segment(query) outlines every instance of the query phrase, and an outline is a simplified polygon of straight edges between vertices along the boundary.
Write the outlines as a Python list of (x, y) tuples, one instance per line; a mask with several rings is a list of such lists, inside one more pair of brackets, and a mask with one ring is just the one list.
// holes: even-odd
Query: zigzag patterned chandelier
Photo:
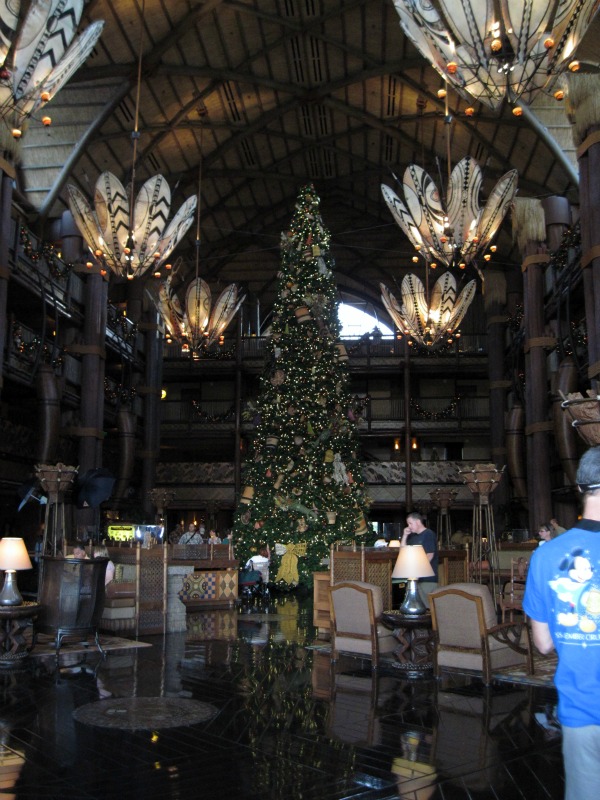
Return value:
[[(447, 94), (445, 104), (447, 179), (447, 188), (445, 198), (427, 172), (416, 164), (409, 165), (404, 174), (403, 187), (404, 203), (389, 186), (381, 184), (382, 194), (396, 222), (425, 262), (425, 286), (417, 276), (410, 274), (404, 277), (401, 287), (402, 302), (398, 303), (385, 285), (381, 284), (382, 300), (388, 312), (400, 330), (421, 344), (433, 347), (443, 341), (450, 342), (459, 334), (458, 327), (475, 295), (476, 283), (472, 279), (458, 295), (456, 279), (451, 272), (445, 272), (436, 282), (430, 295), (429, 291), (430, 273), (439, 263), (464, 270), (471, 264), (483, 280), (483, 274), (476, 261), (495, 235), (516, 193), (518, 174), (516, 170), (509, 171), (497, 182), (484, 206), (480, 207), (479, 200), (482, 178), (480, 167), (471, 157), (464, 157), (451, 171), (450, 134), (450, 119)], [(424, 102), (418, 99), (417, 104), (423, 125)], [(483, 258), (488, 261), (492, 254), (484, 253)], [(420, 256), (413, 256), (413, 262), (418, 262)]]
[(441, 193), (428, 173), (417, 165), (408, 165), (402, 181), (405, 204), (389, 186), (382, 184), (381, 189), (384, 198), (397, 223), (418, 252), (433, 269), (440, 262), (449, 267), (457, 267), (464, 269), (471, 263), (475, 264), (475, 258), (485, 250), (497, 231), (516, 194), (518, 174), (516, 170), (510, 170), (497, 182), (483, 208), (478, 204), (482, 180), (481, 168), (473, 158), (465, 157), (453, 169), (449, 180), (447, 202), (443, 203)]
[[(18, 0), (3, 0), (1, 7), (0, 46), (0, 114), (2, 121), (0, 140), (5, 148), (10, 146), (10, 139), (17, 140), (21, 138), (27, 120), (53, 98), (89, 56), (102, 32), (104, 21), (97, 21), (88, 26), (79, 37), (75, 37), (85, 4), (84, 0), (34, 0), (28, 5)], [(46, 126), (51, 125), (51, 118), (45, 114), (41, 122)], [(20, 20), (21, 10), (25, 10), (24, 18)]]
[(154, 176), (143, 184), (134, 203), (117, 177), (109, 172), (104, 172), (97, 179), (94, 197), (94, 209), (92, 209), (84, 195), (73, 185), (68, 184), (69, 206), (78, 227), (95, 259), (109, 266), (116, 276), (132, 279), (140, 277), (151, 269), (156, 272), (169, 256), (191, 226), (196, 205), (196, 196), (192, 195), (184, 202), (168, 225), (167, 221), (171, 205), (171, 192), (166, 179), (161, 175)]
[(453, 274), (447, 270), (436, 282), (429, 297), (423, 282), (416, 276), (410, 273), (404, 277), (401, 286), (402, 303), (401, 305), (382, 282), (380, 286), (383, 304), (400, 331), (425, 346), (432, 347), (443, 342), (452, 342), (457, 333), (459, 326), (475, 295), (476, 289), (476, 280), (470, 280), (457, 297), (457, 282)]
[(520, 98), (527, 103), (541, 90), (550, 91), (561, 74), (568, 69), (575, 71), (580, 67), (574, 56), (576, 48), (587, 30), (598, 8), (598, 0), (561, 0), (557, 3), (546, 0), (435, 0), (393, 0), (404, 32), (426, 59), (462, 96), (470, 96), (496, 110), (507, 96), (510, 101)]
[(138, 54), (136, 96), (134, 126), (131, 134), (132, 152), (131, 181), (127, 191), (115, 175), (105, 171), (97, 178), (93, 210), (83, 195), (74, 185), (68, 185), (69, 206), (78, 227), (96, 261), (109, 267), (116, 276), (131, 280), (141, 277), (152, 268), (155, 274), (160, 276), (160, 268), (191, 226), (197, 201), (195, 195), (188, 197), (167, 226), (171, 203), (171, 193), (168, 183), (162, 175), (156, 175), (145, 182), (135, 198), (138, 141), (140, 137), (139, 128), (144, 26), (145, 0), (142, 0)]

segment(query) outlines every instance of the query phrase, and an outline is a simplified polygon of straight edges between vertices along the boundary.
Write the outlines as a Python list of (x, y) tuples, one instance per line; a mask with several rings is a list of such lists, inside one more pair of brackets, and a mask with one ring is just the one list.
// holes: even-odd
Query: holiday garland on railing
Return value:
[(113, 306), (109, 305), (107, 313), (107, 325), (112, 331), (123, 339), (127, 343), (134, 342), (138, 332), (138, 327), (137, 323), (132, 323), (125, 314), (121, 313)]
[(133, 387), (126, 386), (122, 384), (115, 384), (106, 377), (104, 380), (104, 392), (105, 400), (112, 406), (121, 405), (131, 406), (133, 403), (137, 395), (137, 390)]
[(37, 335), (30, 341), (23, 340), (21, 324), (14, 320), (12, 328), (12, 338), (14, 354), (18, 360), (29, 364), (33, 364), (37, 358), (40, 349), (43, 345), (42, 358), (43, 363), (50, 364), (55, 368), (62, 366), (64, 358), (64, 352), (63, 348), (52, 347), (42, 341)]
[(64, 262), (57, 254), (54, 245), (42, 242), (40, 246), (36, 248), (26, 228), (21, 225), (20, 232), (20, 243), (25, 256), (35, 263), (43, 259), (46, 263), (52, 277), (59, 280), (65, 280), (70, 274), (73, 269), (73, 264)]
[(211, 349), (201, 346), (199, 350), (196, 351), (198, 357), (201, 359), (205, 358), (215, 360), (231, 360), (235, 355), (237, 346), (234, 342), (228, 350), (216, 349)]
[(202, 409), (200, 401), (192, 400), (192, 405), (195, 415), (199, 421), (205, 422), (213, 424), (227, 422), (233, 420), (235, 416), (235, 406), (232, 406), (224, 412), (219, 414), (210, 414)]
[(416, 400), (410, 400), (410, 405), (411, 411), (415, 417), (431, 421), (436, 421), (445, 419), (449, 419), (453, 417), (457, 409), (461, 399), (461, 395), (456, 395), (445, 408), (437, 412), (425, 410)]

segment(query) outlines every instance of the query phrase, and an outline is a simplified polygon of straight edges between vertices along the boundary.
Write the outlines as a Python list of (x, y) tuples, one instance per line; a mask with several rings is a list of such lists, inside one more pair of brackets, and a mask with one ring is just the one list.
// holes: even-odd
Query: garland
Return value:
[(210, 423), (219, 423), (231, 421), (235, 418), (235, 406), (230, 407), (228, 410), (220, 414), (209, 414), (201, 409), (199, 401), (192, 401), (192, 406), (196, 416), (200, 421)]
[(410, 404), (411, 411), (420, 418), (430, 421), (437, 421), (452, 418), (454, 415), (461, 399), (461, 395), (456, 395), (444, 409), (438, 412), (429, 411), (425, 409), (416, 401), (411, 399)]
[(54, 245), (42, 242), (41, 246), (36, 249), (26, 228), (22, 226), (20, 228), (20, 241), (23, 252), (32, 262), (36, 263), (44, 259), (53, 278), (60, 280), (65, 280), (70, 274), (73, 269), (73, 263), (66, 263), (59, 258), (55, 250)]
[(64, 348), (59, 348), (58, 355), (52, 358), (52, 354), (57, 348), (50, 347), (37, 336), (27, 343), (22, 337), (22, 329), (20, 324), (14, 320), (12, 327), (12, 338), (14, 351), (18, 360), (24, 363), (33, 364), (41, 347), (43, 346), (42, 355), (43, 363), (50, 364), (55, 368), (61, 367), (64, 360)]
[(104, 393), (106, 401), (110, 404), (115, 406), (119, 404), (124, 405), (131, 406), (137, 394), (137, 390), (133, 387), (128, 387), (122, 384), (114, 385), (108, 378), (104, 378)]
[(237, 347), (235, 342), (228, 350), (224, 351), (219, 349), (219, 350), (212, 351), (203, 345), (200, 346), (195, 352), (199, 358), (206, 358), (216, 360), (231, 360), (235, 355)]
[(107, 324), (110, 329), (119, 336), (127, 343), (135, 340), (138, 332), (138, 327), (137, 323), (132, 323), (125, 314), (121, 314), (114, 306), (109, 306), (107, 313)]

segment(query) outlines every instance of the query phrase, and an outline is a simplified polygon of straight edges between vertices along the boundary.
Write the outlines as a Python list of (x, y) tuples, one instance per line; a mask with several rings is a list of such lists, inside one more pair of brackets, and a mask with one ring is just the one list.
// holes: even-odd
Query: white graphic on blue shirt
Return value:
[(567, 643), (575, 643), (600, 644), (600, 635), (598, 631), (600, 623), (600, 587), (594, 577), (594, 570), (588, 554), (581, 548), (574, 548), (559, 564), (559, 575), (548, 583), (560, 602), (556, 606), (556, 620), (555, 637)]

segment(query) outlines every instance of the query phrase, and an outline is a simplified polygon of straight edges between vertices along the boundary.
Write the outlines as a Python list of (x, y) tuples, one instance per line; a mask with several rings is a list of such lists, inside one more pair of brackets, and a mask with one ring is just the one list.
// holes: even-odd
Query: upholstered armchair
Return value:
[(432, 621), (435, 639), (434, 666), (436, 676), (440, 675), (442, 669), (475, 670), (482, 672), (484, 685), (490, 685), (493, 671), (512, 666), (526, 666), (528, 673), (533, 674), (533, 659), (530, 632), (525, 623), (509, 623), (497, 624), (496, 608), (488, 587), (477, 583), (458, 583), (446, 588), (440, 589), (430, 594)]
[(337, 660), (339, 652), (356, 654), (371, 659), (373, 669), (377, 668), (380, 655), (392, 652), (398, 643), (390, 630), (384, 627), (380, 620), (383, 609), (381, 588), (373, 584), (357, 581), (337, 583), (330, 587), (331, 645), (332, 660)]

